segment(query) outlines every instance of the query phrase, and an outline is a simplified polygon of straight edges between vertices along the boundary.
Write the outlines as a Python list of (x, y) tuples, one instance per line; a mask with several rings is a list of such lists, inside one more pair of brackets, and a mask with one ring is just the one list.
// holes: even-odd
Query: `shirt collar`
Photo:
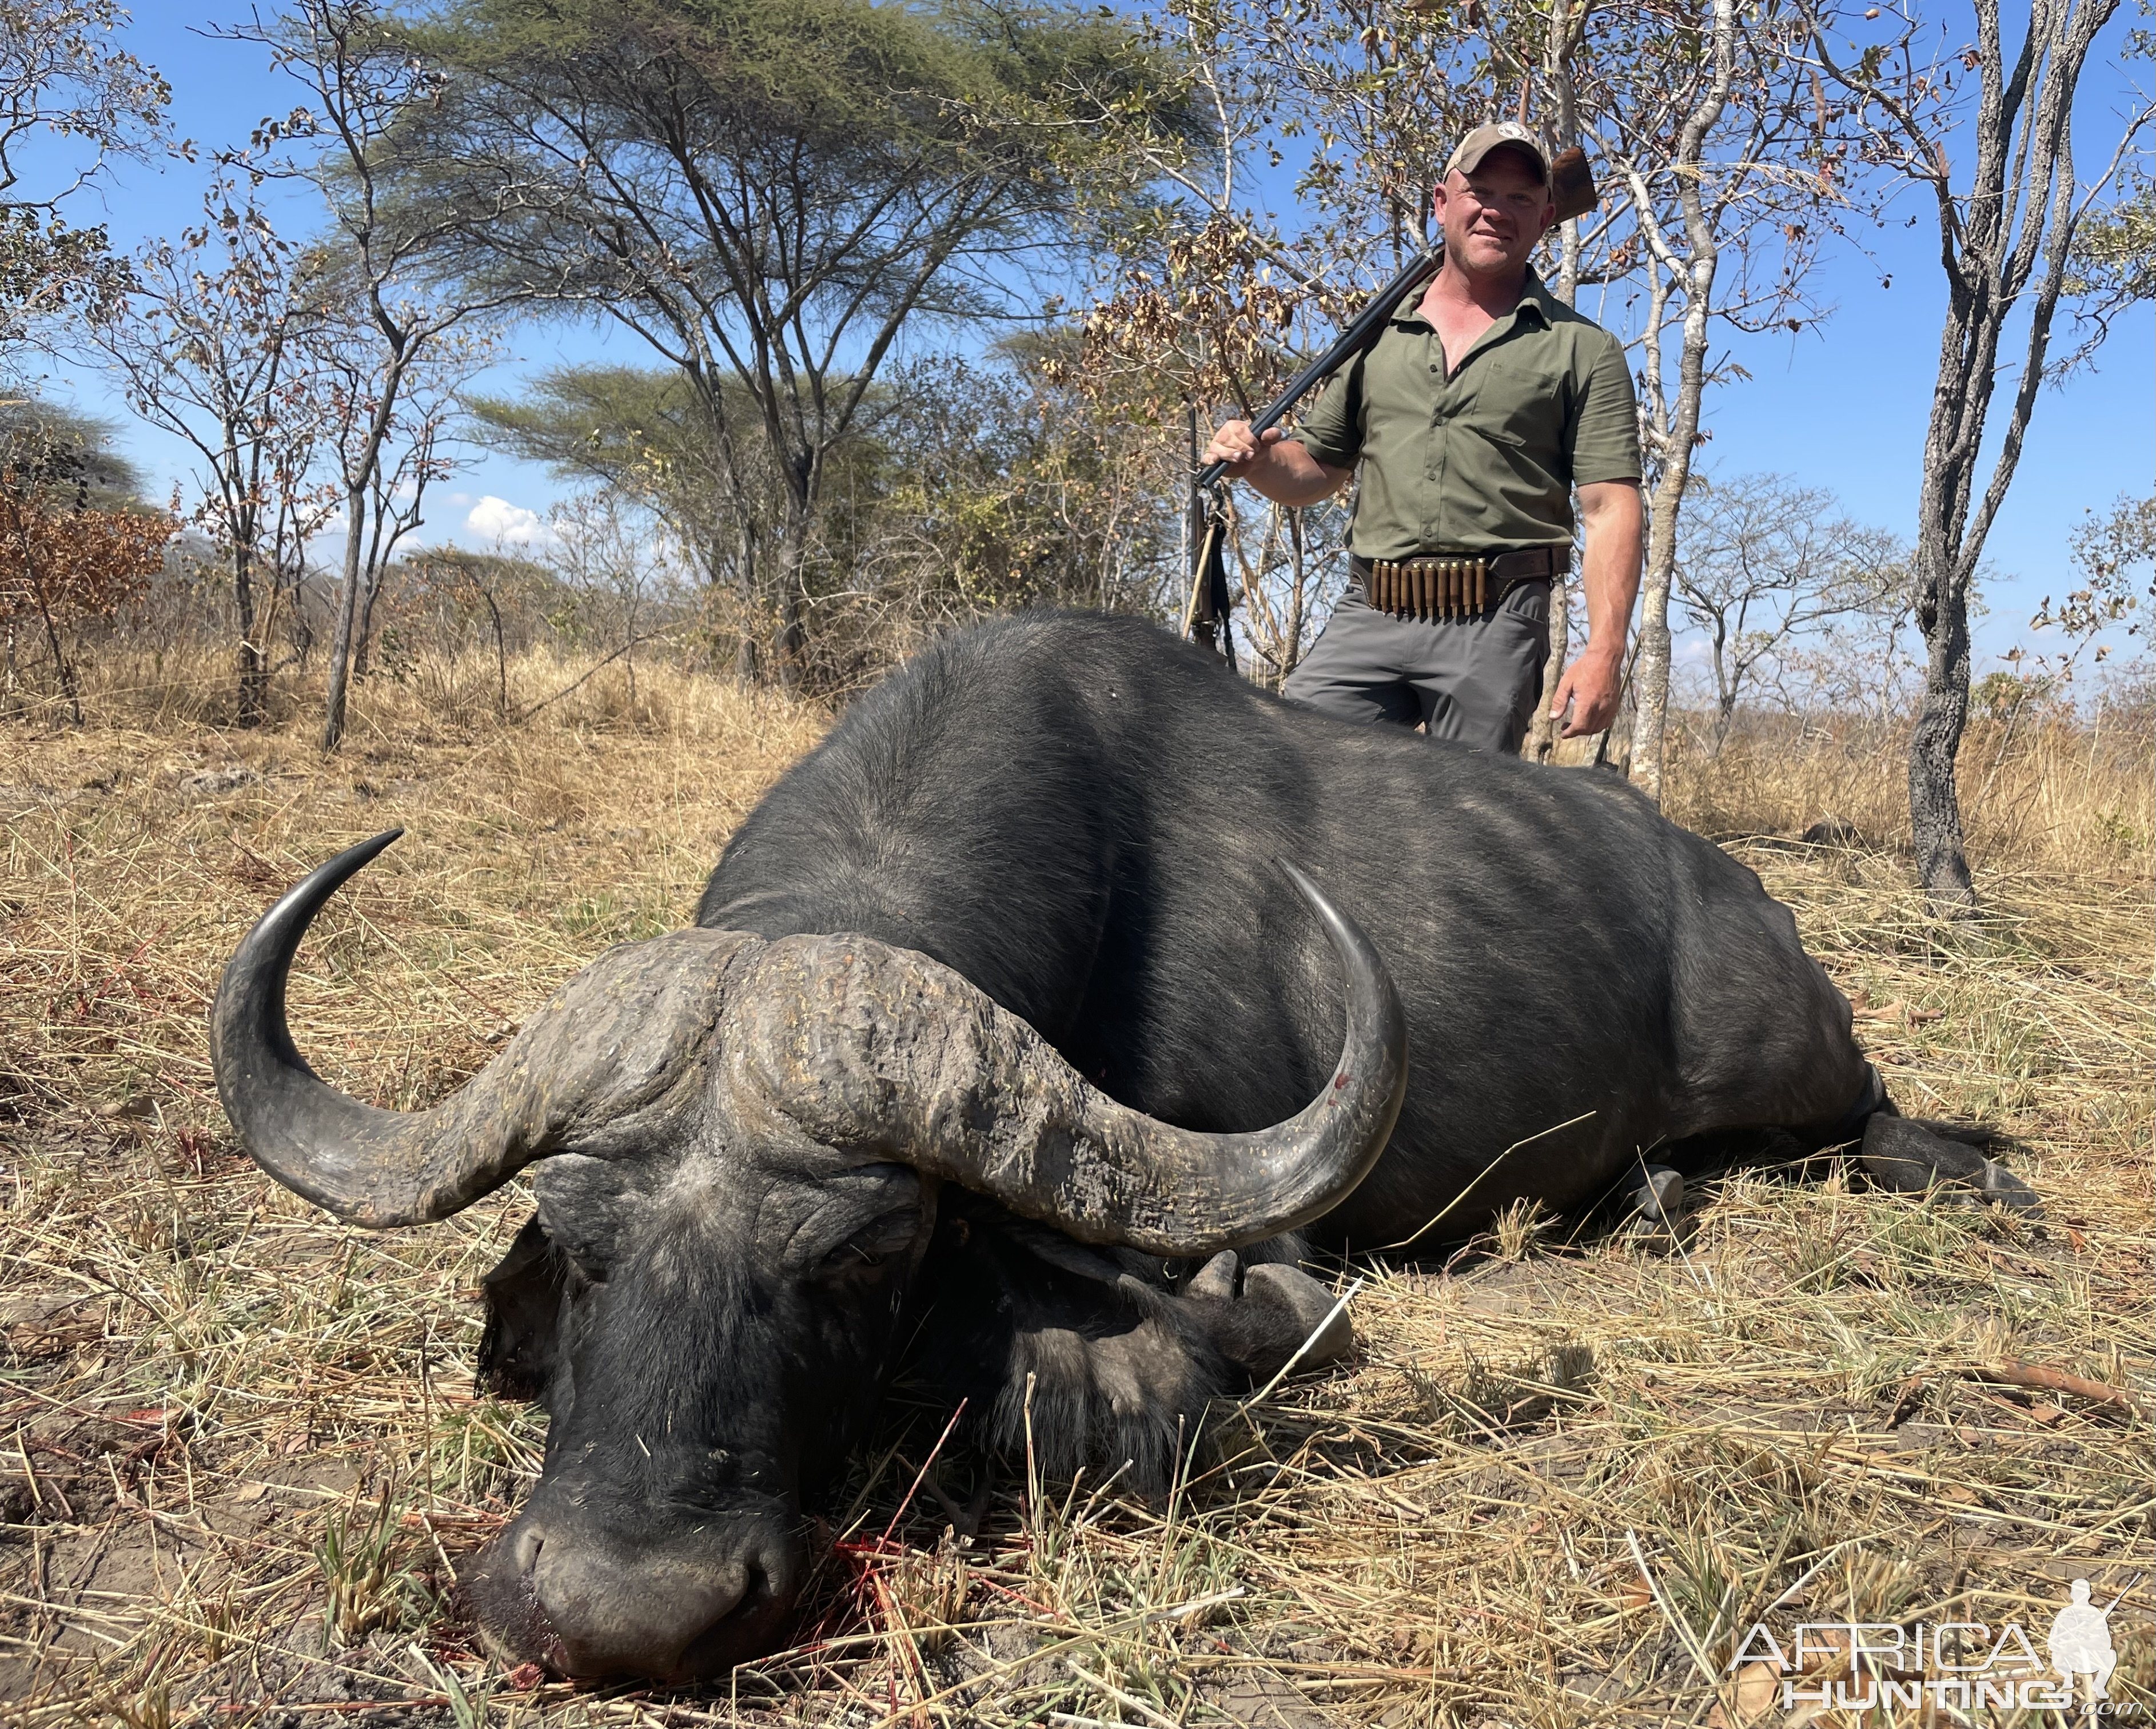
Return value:
[[(1522, 313), (1532, 316), (1546, 329), (1553, 326), (1558, 303), (1530, 264), (1522, 292), (1512, 313), (1504, 316), (1516, 320)], [(1408, 292), (1396, 305), (1391, 316), (1392, 322), (1428, 325), (1417, 310), (1428, 286), (1427, 283)]]
[(1549, 291), (1531, 264), (1528, 268), (1525, 286), (1517, 310), (1531, 311), (1546, 328), (1552, 326), (1556, 321), (1556, 312), (1560, 304)]

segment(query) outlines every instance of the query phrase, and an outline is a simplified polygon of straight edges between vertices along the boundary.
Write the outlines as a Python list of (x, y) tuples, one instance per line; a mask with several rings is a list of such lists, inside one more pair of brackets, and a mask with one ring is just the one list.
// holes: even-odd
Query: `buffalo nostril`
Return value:
[(519, 1574), (528, 1575), (534, 1572), (545, 1542), (544, 1535), (536, 1526), (527, 1523), (514, 1534), (510, 1558)]

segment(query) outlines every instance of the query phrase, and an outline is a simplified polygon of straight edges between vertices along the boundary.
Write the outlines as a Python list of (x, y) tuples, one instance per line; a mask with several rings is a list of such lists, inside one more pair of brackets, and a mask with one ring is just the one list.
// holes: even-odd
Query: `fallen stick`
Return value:
[(447, 1694), (429, 1694), (401, 1699), (307, 1701), (296, 1702), (275, 1701), (221, 1702), (216, 1708), (218, 1715), (229, 1716), (259, 1711), (263, 1713), (298, 1711), (357, 1713), (388, 1709), (445, 1708), (451, 1703)]
[(2033, 1390), (2070, 1393), (2092, 1401), (2118, 1406), (2131, 1411), (2137, 1408), (2133, 1396), (2119, 1388), (2045, 1366), (2028, 1363), (2013, 1359), (2002, 1359), (1999, 1362), (1970, 1371), (1977, 1378)]

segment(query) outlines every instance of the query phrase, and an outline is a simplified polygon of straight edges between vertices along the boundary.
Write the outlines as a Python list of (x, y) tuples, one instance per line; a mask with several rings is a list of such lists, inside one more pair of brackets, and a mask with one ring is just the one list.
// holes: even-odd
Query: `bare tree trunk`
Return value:
[[(1671, 655), (1671, 634), (1668, 622), (1670, 588), (1668, 568), (1657, 557), (1658, 530), (1650, 529), (1648, 555), (1641, 589), (1630, 734), (1627, 752), (1628, 772), (1634, 784), (1659, 805), (1662, 795), (1667, 703)], [(1653, 517), (1657, 525), (1664, 516), (1662, 489), (1658, 486)]]
[(803, 651), (805, 645), (805, 630), (802, 621), (799, 591), (790, 585), (780, 593), (778, 624), (773, 638), (773, 647), (780, 689), (791, 694), (799, 691), (803, 680)]
[(808, 510), (798, 504), (789, 514), (777, 569), (776, 594), (777, 625), (772, 641), (772, 655), (779, 688), (792, 694), (801, 687), (806, 634), (802, 615), (808, 549)]
[(241, 728), (260, 725), (264, 715), (270, 670), (266, 646), (257, 641), (258, 622), (252, 577), (252, 548), (243, 541), (235, 541), (233, 548), (234, 587), (238, 635), (236, 658), (237, 680), (235, 721)]
[(64, 650), (63, 640), (49, 605), (44, 586), (37, 581), (33, 570), (29, 582), (47, 636), (59, 688), (69, 703), (74, 723), (79, 729), (85, 724), (74, 673)]
[(490, 589), (483, 580), (475, 575), (474, 584), (489, 614), (497, 660), (497, 684), (495, 709), (497, 719), (506, 721), (510, 713), (506, 690), (506, 632), (502, 616)]
[(355, 628), (352, 665), (353, 681), (364, 681), (371, 670), (371, 647), (373, 632), (373, 614), (385, 573), (379, 564), (370, 559)]
[[(1572, 69), (1572, 56), (1584, 17), (1576, 15), (1570, 0), (1553, 0), (1545, 48), (1544, 75), (1556, 105), (1555, 134), (1560, 149), (1580, 144), (1577, 90)], [(1557, 296), (1568, 306), (1575, 306), (1583, 262), (1583, 248), (1578, 218), (1563, 222), (1559, 231), (1558, 281), (1553, 285)], [(1550, 676), (1553, 680), (1562, 668), (1553, 664)]]
[(1718, 759), (1722, 753), (1733, 726), (1734, 696), (1725, 696), (1718, 701), (1716, 722), (1709, 752), (1710, 758)]
[[(1559, 148), (1579, 144), (1577, 93), (1570, 62), (1576, 43), (1573, 8), (1569, 0), (1552, 0), (1543, 68), (1546, 85), (1555, 104), (1554, 133)], [(1563, 675), (1569, 651), (1569, 584), (1562, 577), (1553, 581), (1543, 695), (1546, 699)], [(1551, 285), (1557, 298), (1568, 306), (1575, 306), (1584, 255), (1578, 218), (1559, 225), (1557, 280)], [(1553, 762), (1560, 733), (1561, 717), (1550, 715), (1547, 700), (1538, 700), (1522, 746), (1522, 756), (1543, 764)]]
[(1966, 854), (1957, 785), (1957, 756), (1968, 713), (1971, 658), (1964, 592), (1958, 606), (1947, 608), (1926, 634), (1928, 651), (1925, 685), (1909, 751), (1909, 798), (1919, 880), (1932, 901), (1950, 909), (1973, 909), (1976, 900)]
[(371, 641), (372, 628), (372, 615), (378, 587), (378, 572), (367, 572), (354, 627), (351, 675), (353, 683), (364, 683), (371, 671)]
[(1276, 689), (1282, 689), (1299, 663), (1301, 635), (1306, 615), (1306, 588), (1308, 575), (1301, 510), (1291, 510), (1286, 512), (1291, 562), (1291, 584), (1281, 662), (1280, 681)]
[(1553, 762), (1559, 736), (1560, 718), (1549, 713), (1548, 699), (1561, 676), (1568, 657), (1570, 586), (1564, 577), (1557, 577), (1551, 584), (1548, 652), (1539, 698), (1522, 748), (1522, 754), (1530, 760), (1546, 764)]
[(366, 528), (367, 490), (363, 488), (347, 488), (347, 535), (343, 577), (330, 650), (328, 683), (321, 745), (324, 752), (334, 752), (340, 747), (346, 731), (346, 715), (354, 627), (362, 571), (362, 547)]
[(1686, 307), (1681, 330), (1678, 381), (1651, 498), (1638, 649), (1632, 688), (1635, 709), (1629, 772), (1634, 783), (1659, 804), (1662, 795), (1671, 645), (1667, 615), (1676, 554), (1678, 522), (1689, 480), (1706, 381), (1705, 366), (1720, 247), (1704, 208), (1700, 177), (1707, 140), (1722, 113), (1735, 71), (1736, 0), (1714, 0), (1712, 30), (1715, 72), (1707, 90), (1685, 121), (1672, 159), (1686, 232), (1686, 255), (1681, 260), (1655, 242), (1666, 267), (1682, 278)]
[(1629, 758), (1631, 782), (1659, 804), (1662, 792), (1672, 644), (1669, 613), (1676, 552), (1678, 520), (1691, 477), (1691, 454), (1697, 431), (1704, 387), (1712, 282), (1717, 265), (1717, 251), (1711, 239), (1686, 267), (1691, 280), (1681, 337), (1678, 386), (1662, 460), (1650, 499), (1647, 546), (1640, 595), (1640, 616), (1631, 690), (1634, 708)]

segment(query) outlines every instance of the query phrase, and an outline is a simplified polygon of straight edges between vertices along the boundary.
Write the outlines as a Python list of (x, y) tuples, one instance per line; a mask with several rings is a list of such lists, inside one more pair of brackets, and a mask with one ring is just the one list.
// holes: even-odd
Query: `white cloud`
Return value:
[(489, 494), (480, 498), (470, 510), (466, 521), (467, 528), (484, 538), (508, 545), (527, 545), (545, 536), (545, 526), (536, 513)]

